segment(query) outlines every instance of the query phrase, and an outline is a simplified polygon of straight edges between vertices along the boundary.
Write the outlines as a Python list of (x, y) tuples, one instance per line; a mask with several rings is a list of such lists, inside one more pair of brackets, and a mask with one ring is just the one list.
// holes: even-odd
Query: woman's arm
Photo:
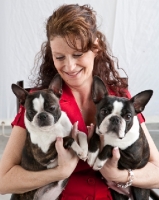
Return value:
[(78, 158), (69, 151), (64, 149), (63, 146), (63, 142), (62, 138), (58, 138), (56, 143), (56, 147), (59, 155), (58, 160), (58, 167), (51, 169), (41, 171), (37, 172), (28, 171), (24, 169), (19, 165), (21, 160), (22, 152), (25, 143), (26, 135), (26, 130), (18, 126), (14, 126), (10, 137), (3, 154), (0, 164), (0, 192), (1, 194), (12, 193), (23, 193), (40, 187), (55, 181), (61, 180), (69, 177), (75, 168), (78, 162)]
[[(145, 123), (141, 123), (142, 129), (143, 129), (149, 144), (150, 148), (150, 157), (149, 161), (146, 165), (146, 166), (141, 169), (132, 170), (134, 171), (134, 176), (133, 185), (137, 187), (146, 188), (159, 188), (159, 183), (158, 179), (159, 175), (159, 153), (147, 129)], [(126, 170), (121, 170), (117, 169), (117, 164), (120, 157), (119, 151), (116, 147), (113, 151), (113, 158), (107, 161), (103, 168), (100, 171), (105, 178), (110, 181), (125, 183), (127, 182), (128, 178), (128, 171)]]

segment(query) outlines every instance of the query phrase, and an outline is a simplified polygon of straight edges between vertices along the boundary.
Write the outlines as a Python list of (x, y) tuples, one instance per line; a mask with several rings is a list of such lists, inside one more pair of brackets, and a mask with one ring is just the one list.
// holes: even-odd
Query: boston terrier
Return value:
[[(62, 93), (62, 81), (61, 76), (57, 74), (53, 79), (48, 89), (35, 91), (30, 93), (18, 86), (12, 83), (12, 88), (13, 92), (19, 100), (21, 104), (23, 104), (25, 108), (25, 114), (24, 119), (27, 132), (27, 137), (25, 145), (23, 151), (22, 155), (21, 166), (27, 170), (34, 171), (38, 171), (56, 167), (58, 164), (57, 156), (57, 152), (55, 147), (56, 137), (62, 137), (64, 141), (64, 148), (72, 148), (73, 150), (81, 159), (86, 160), (88, 151), (87, 137), (85, 133), (78, 131), (78, 136), (79, 145), (70, 135), (73, 126), (70, 121), (65, 112), (61, 111), (59, 103), (59, 100)], [(10, 200), (53, 200), (57, 199), (64, 188), (68, 180), (63, 180), (57, 181), (38, 189), (21, 194), (13, 194)]]
[[(96, 106), (96, 129), (94, 133), (89, 142), (88, 153), (88, 164), (93, 167), (94, 170), (100, 170), (107, 161), (107, 159), (112, 158), (112, 150), (114, 147), (118, 147), (120, 152), (120, 158), (118, 162), (118, 168), (122, 170), (127, 169), (137, 169), (141, 168), (145, 166), (149, 159), (150, 154), (149, 147), (147, 140), (138, 120), (137, 114), (142, 112), (145, 106), (148, 102), (153, 94), (153, 90), (148, 90), (141, 92), (130, 99), (122, 97), (110, 96), (103, 82), (99, 77), (95, 76), (93, 82), (92, 90), (92, 94), (93, 100)], [(143, 189), (131, 186), (127, 188), (126, 187), (127, 191), (121, 192), (118, 187), (125, 187), (119, 183), (116, 191), (111, 189), (113, 200), (126, 200), (130, 197), (135, 200), (149, 200), (149, 189)], [(106, 183), (111, 187), (113, 185), (110, 183)]]

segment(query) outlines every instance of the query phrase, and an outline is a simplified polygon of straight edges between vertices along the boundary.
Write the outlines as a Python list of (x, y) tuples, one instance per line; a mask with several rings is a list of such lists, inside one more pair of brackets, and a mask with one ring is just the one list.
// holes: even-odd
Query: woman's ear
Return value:
[(95, 58), (97, 56), (98, 50), (98, 38), (96, 38), (94, 42), (94, 43), (96, 47), (96, 48), (93, 49), (94, 54), (95, 52)]

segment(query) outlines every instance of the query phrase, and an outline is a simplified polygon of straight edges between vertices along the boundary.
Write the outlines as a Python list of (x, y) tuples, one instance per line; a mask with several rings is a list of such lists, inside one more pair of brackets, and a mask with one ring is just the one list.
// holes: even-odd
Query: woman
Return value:
[[(96, 17), (95, 13), (89, 6), (69, 5), (63, 5), (56, 10), (48, 20), (46, 25), (47, 35), (47, 40), (42, 46), (40, 59), (42, 59), (35, 87), (40, 89), (47, 88), (54, 75), (58, 72), (61, 76), (63, 80), (63, 93), (60, 102), (62, 110), (66, 112), (74, 126), (73, 137), (75, 137), (77, 128), (87, 134), (91, 134), (93, 127), (92, 123), (95, 124), (95, 107), (91, 97), (91, 87), (93, 79), (93, 75), (97, 75), (101, 77), (109, 91), (110, 94), (130, 97), (126, 89), (127, 85), (123, 82), (115, 68), (113, 58), (108, 51), (104, 36), (97, 28), (96, 23)], [(24, 170), (19, 164), (21, 159), (22, 151), (25, 142), (26, 132), (23, 118), (24, 116), (24, 109), (22, 106), (18, 114), (13, 122), (13, 129), (8, 143), (5, 149), (0, 165), (0, 193), (23, 193), (40, 187), (55, 181), (70, 177), (69, 182), (61, 195), (61, 199), (80, 199), (112, 199), (109, 189), (105, 183), (105, 179), (116, 182), (126, 183), (128, 179), (128, 170), (118, 170), (117, 166), (118, 160), (120, 156), (117, 147), (113, 151), (113, 158), (109, 160), (99, 172), (94, 171), (84, 162), (78, 160), (77, 156), (73, 155), (69, 151), (63, 148), (63, 142), (62, 138), (57, 138), (56, 145), (58, 153), (58, 167), (40, 172), (32, 172)], [(158, 176), (159, 178), (159, 154), (146, 128), (143, 117), (140, 114), (139, 119), (148, 140), (150, 147), (150, 159), (148, 164), (142, 169), (134, 170), (134, 179), (132, 184), (138, 187), (151, 188), (155, 188), (159, 187)]]

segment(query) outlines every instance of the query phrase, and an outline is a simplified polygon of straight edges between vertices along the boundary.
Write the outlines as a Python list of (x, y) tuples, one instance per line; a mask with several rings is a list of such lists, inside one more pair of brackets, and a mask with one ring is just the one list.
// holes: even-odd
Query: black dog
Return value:
[[(112, 149), (115, 147), (119, 147), (120, 155), (121, 155), (118, 164), (118, 169), (136, 169), (144, 167), (148, 161), (150, 156), (149, 147), (148, 143), (141, 127), (140, 126), (137, 116), (137, 114), (143, 111), (145, 106), (151, 98), (153, 91), (151, 90), (147, 90), (140, 93), (130, 99), (119, 97), (109, 96), (104, 84), (99, 77), (95, 76), (93, 83), (92, 92), (93, 100), (96, 105), (96, 130), (89, 142), (88, 157), (88, 164), (93, 167), (94, 170), (98, 170), (101, 169), (107, 160), (107, 159), (112, 157)], [(128, 194), (130, 193), (133, 197), (134, 200), (149, 200), (149, 190), (145, 189), (138, 188), (131, 186), (126, 189), (129, 189)], [(112, 195), (114, 200), (127, 200), (128, 196), (119, 193), (111, 189)], [(101, 151), (99, 150), (101, 147), (101, 143), (100, 136), (103, 135), (104, 141), (103, 140), (104, 146)], [(125, 187), (118, 183), (118, 187)]]
[[(57, 152), (55, 147), (56, 137), (63, 137), (64, 141), (64, 147), (73, 149), (81, 159), (86, 160), (88, 151), (87, 137), (85, 133), (79, 131), (78, 134), (79, 146), (75, 140), (69, 136), (72, 128), (72, 125), (65, 112), (61, 111), (59, 104), (59, 99), (61, 95), (62, 91), (62, 80), (60, 76), (56, 75), (53, 79), (48, 89), (44, 90), (40, 90), (32, 93), (29, 93), (22, 88), (12, 83), (12, 89), (14, 93), (20, 101), (24, 105), (26, 110), (25, 115), (25, 123), (27, 131), (27, 137), (25, 145), (23, 150), (21, 164), (25, 169), (32, 171), (38, 171), (56, 167), (58, 162), (57, 161)], [(57, 199), (64, 188), (68, 180), (59, 180), (61, 181), (54, 182), (39, 189), (24, 193), (25, 194), (12, 194), (11, 200), (49, 200), (53, 200)]]

